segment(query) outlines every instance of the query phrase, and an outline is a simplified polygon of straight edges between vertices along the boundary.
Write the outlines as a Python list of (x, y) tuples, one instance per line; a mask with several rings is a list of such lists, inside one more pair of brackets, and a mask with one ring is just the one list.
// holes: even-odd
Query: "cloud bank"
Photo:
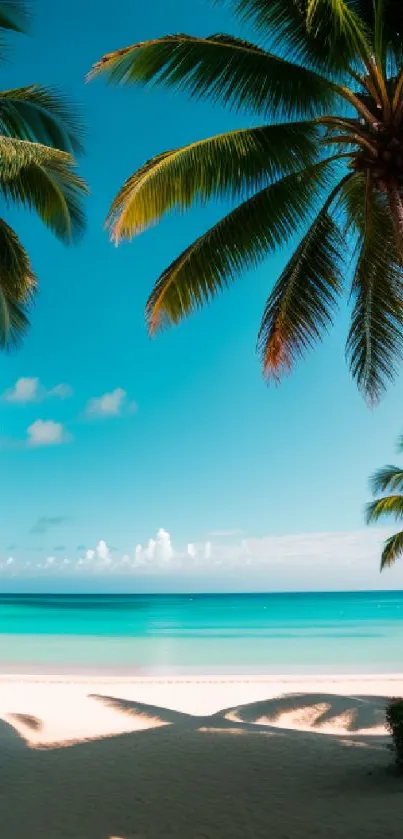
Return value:
[[(66, 552), (35, 559), (23, 559), (13, 555), (3, 557), (0, 563), (0, 577), (37, 577), (50, 576), (55, 579), (85, 580), (114, 579), (122, 582), (122, 589), (144, 587), (151, 591), (168, 585), (173, 589), (184, 590), (256, 590), (279, 591), (350, 589), (403, 589), (403, 561), (380, 576), (379, 565), (382, 542), (390, 533), (380, 528), (340, 533), (306, 533), (245, 538), (224, 542), (222, 538), (190, 543), (182, 547), (177, 547), (166, 529), (160, 528), (154, 537), (125, 551), (112, 549), (103, 538), (94, 545), (73, 553)], [(39, 532), (43, 532), (40, 524), (53, 520), (39, 519)]]

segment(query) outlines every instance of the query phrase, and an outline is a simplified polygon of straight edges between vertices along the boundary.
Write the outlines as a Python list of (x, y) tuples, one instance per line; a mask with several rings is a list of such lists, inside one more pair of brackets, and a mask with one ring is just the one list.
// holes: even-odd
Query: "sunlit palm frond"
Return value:
[(104, 72), (114, 83), (159, 83), (188, 91), (193, 96), (213, 99), (238, 108), (245, 108), (263, 114), (276, 113), (278, 119), (314, 116), (329, 109), (335, 100), (335, 90), (331, 82), (307, 68), (297, 66), (246, 41), (226, 35), (218, 34), (203, 39), (183, 34), (177, 34), (133, 45), (106, 55), (94, 65), (90, 77)]
[(395, 562), (403, 553), (403, 532), (398, 532), (385, 541), (381, 559), (381, 572), (384, 568), (393, 566)]
[(388, 465), (381, 468), (371, 477), (370, 482), (371, 489), (374, 495), (380, 493), (388, 491), (391, 492), (403, 492), (403, 470), (392, 465)]
[(310, 165), (318, 155), (317, 147), (318, 125), (307, 122), (264, 126), (233, 131), (160, 154), (148, 162), (126, 181), (116, 197), (109, 212), (107, 224), (115, 241), (132, 237), (162, 218), (165, 213), (175, 208), (181, 211), (188, 209), (195, 200), (205, 201), (214, 195), (220, 198), (227, 196), (239, 200), (281, 176), (305, 165)]
[(26, 313), (36, 289), (37, 281), (32, 269), (28, 255), (15, 233), (4, 221), (0, 218), (0, 348), (6, 349), (18, 343), (28, 327), (28, 319)]
[(31, 164), (41, 165), (53, 160), (54, 161), (70, 164), (72, 159), (68, 153), (40, 144), (17, 139), (8, 136), (0, 135), (0, 181), (8, 181), (13, 179), (20, 173), (21, 169)]
[[(296, 61), (308, 62), (327, 73), (345, 71), (351, 62), (355, 61), (360, 54), (370, 55), (369, 33), (364, 21), (357, 13), (354, 3), (350, 3), (345, 0), (214, 0), (218, 3), (227, 3), (245, 22), (253, 24), (259, 32), (269, 37), (271, 46), (285, 50), (294, 56)], [(368, 6), (373, 3), (366, 0)]]
[(35, 85), (13, 89), (0, 92), (0, 134), (16, 137), (23, 140), (34, 141), (70, 152), (81, 153), (82, 146), (83, 125), (81, 119), (69, 102), (60, 93)]
[(318, 340), (333, 322), (333, 315), (342, 287), (342, 269), (345, 258), (345, 243), (340, 230), (329, 214), (329, 207), (340, 184), (324, 206), (297, 248), (276, 283), (265, 308), (258, 338), (258, 349), (266, 377), (278, 379), (292, 368), (293, 364)]
[(391, 516), (397, 520), (403, 519), (403, 495), (390, 495), (376, 500), (367, 504), (366, 509), (366, 519), (367, 523), (377, 522), (379, 519)]
[(329, 160), (316, 164), (299, 173), (294, 173), (267, 187), (239, 206), (184, 251), (163, 273), (157, 282), (147, 302), (146, 315), (151, 334), (160, 327), (172, 323), (177, 323), (181, 318), (200, 307), (233, 281), (242, 270), (258, 264), (266, 255), (285, 243), (306, 219), (321, 191), (334, 173)]
[[(349, 183), (345, 193), (351, 218), (359, 235), (359, 251), (352, 286), (352, 295), (354, 302), (351, 326), (348, 336), (346, 350), (351, 370), (359, 388), (371, 404), (378, 401), (388, 382), (395, 377), (398, 361), (403, 357), (403, 290), (401, 280), (401, 269), (397, 255), (390, 215), (383, 196), (372, 188), (371, 181), (354, 178), (353, 189)], [(350, 201), (353, 194), (357, 202)]]
[(38, 158), (20, 167), (19, 171), (10, 178), (0, 178), (0, 192), (6, 198), (35, 210), (44, 223), (62, 240), (68, 242), (75, 239), (82, 233), (85, 226), (82, 199), (88, 190), (82, 178), (75, 173), (73, 160), (68, 155), (42, 146), (38, 151)]

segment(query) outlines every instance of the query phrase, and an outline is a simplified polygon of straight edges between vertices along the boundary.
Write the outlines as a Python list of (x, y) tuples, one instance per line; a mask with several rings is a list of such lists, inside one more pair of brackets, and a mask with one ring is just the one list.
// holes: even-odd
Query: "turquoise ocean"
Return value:
[(356, 592), (352, 593), (157, 595), (0, 595), (0, 672), (5, 673), (117, 673), (126, 675), (147, 674), (276, 674), (359, 673), (370, 674), (403, 672), (403, 592)]

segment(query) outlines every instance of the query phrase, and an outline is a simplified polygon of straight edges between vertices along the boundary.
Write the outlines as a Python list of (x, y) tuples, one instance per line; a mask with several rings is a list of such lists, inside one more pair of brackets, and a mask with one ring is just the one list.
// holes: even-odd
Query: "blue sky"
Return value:
[[(58, 572), (63, 558), (75, 563), (93, 550), (102, 577), (102, 543), (107, 543), (114, 566), (162, 529), (170, 534), (171, 555), (183, 558), (175, 564), (179, 587), (188, 574), (187, 561), (212, 586), (229, 585), (228, 572), (247, 588), (252, 559), (233, 563), (234, 551), (243, 556), (242, 540), (259, 541), (259, 555), (277, 560), (269, 575), (259, 565), (259, 588), (285, 587), (306, 588), (306, 567), (319, 568), (323, 587), (350, 587), (383, 585), (403, 588), (402, 567), (378, 577), (379, 534), (365, 535), (362, 510), (368, 496), (367, 477), (377, 466), (396, 460), (395, 439), (402, 430), (402, 377), (373, 412), (367, 408), (351, 380), (343, 357), (348, 318), (347, 304), (343, 304), (335, 328), (318, 350), (310, 355), (280, 387), (266, 388), (255, 353), (256, 336), (265, 300), (288, 254), (287, 250), (243, 277), (210, 308), (150, 342), (143, 321), (144, 302), (158, 273), (193, 239), (212, 224), (226, 208), (215, 206), (172, 217), (131, 243), (115, 249), (102, 227), (110, 201), (124, 178), (155, 153), (232, 127), (250, 124), (251, 119), (165, 91), (107, 87), (103, 78), (84, 85), (85, 73), (102, 54), (133, 42), (180, 30), (202, 35), (224, 30), (240, 35), (241, 29), (226, 11), (205, 0), (155, 0), (151, 5), (120, 0), (117, 13), (103, 0), (70, 0), (68, 14), (50, 0), (37, 0), (30, 37), (14, 38), (9, 62), (1, 68), (3, 88), (35, 82), (61, 86), (81, 107), (87, 125), (86, 154), (79, 167), (91, 185), (87, 234), (78, 246), (66, 250), (29, 214), (5, 210), (29, 251), (42, 284), (28, 337), (19, 352), (2, 356), (0, 372), (3, 491), (1, 508), (0, 553), (5, 568), (4, 585), (17, 587), (24, 577), (36, 576), (40, 587), (48, 557), (55, 557), (47, 571), (61, 588), (71, 585), (69, 575)], [(294, 554), (301, 534), (317, 543), (324, 533), (334, 562), (325, 570), (315, 549), (294, 569), (276, 538), (293, 537)], [(360, 575), (350, 576), (349, 566), (334, 570), (341, 550), (339, 532), (360, 539)], [(150, 586), (163, 585), (163, 574), (157, 562)], [(19, 379), (38, 380), (20, 385), (20, 402), (13, 389)], [(207, 560), (219, 554), (219, 572)], [(197, 563), (186, 545), (195, 545)], [(31, 398), (21, 402), (21, 387)], [(18, 578), (10, 575), (18, 562)]]

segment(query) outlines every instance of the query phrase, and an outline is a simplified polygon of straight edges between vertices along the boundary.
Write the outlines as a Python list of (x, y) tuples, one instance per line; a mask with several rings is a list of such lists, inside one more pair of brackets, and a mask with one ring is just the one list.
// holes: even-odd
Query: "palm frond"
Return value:
[(366, 505), (366, 520), (368, 524), (375, 522), (382, 518), (386, 518), (388, 516), (392, 516), (397, 520), (403, 519), (403, 495), (391, 495), (376, 500)]
[(22, 32), (26, 30), (29, 18), (28, 5), (22, 0), (1, 0), (0, 5), (0, 30)]
[(386, 202), (383, 195), (372, 188), (370, 183), (361, 176), (355, 176), (348, 184), (342, 196), (349, 215), (349, 220), (359, 234), (359, 251), (352, 286), (352, 295), (354, 302), (351, 326), (347, 340), (346, 351), (351, 371), (359, 388), (371, 403), (378, 401), (388, 382), (394, 378), (397, 370), (397, 361), (403, 357), (403, 291), (401, 279), (401, 269), (397, 255), (392, 225)]
[(287, 176), (262, 190), (239, 206), (192, 244), (165, 270), (157, 282), (147, 302), (146, 315), (151, 334), (162, 326), (177, 322), (183, 317), (207, 302), (220, 291), (229, 285), (242, 270), (256, 265), (267, 255), (286, 242), (306, 219), (320, 192), (327, 184), (334, 173), (329, 159)]
[(233, 131), (197, 142), (172, 151), (164, 152), (146, 163), (126, 181), (113, 202), (108, 215), (107, 224), (115, 241), (131, 238), (157, 221), (167, 212), (175, 208), (184, 211), (198, 198), (204, 204), (212, 195), (221, 198), (227, 195), (238, 200), (285, 174), (303, 166), (312, 164), (317, 156), (318, 127), (313, 122), (272, 125)]
[[(369, 32), (365, 22), (356, 11), (355, 4), (342, 0), (215, 0), (220, 3), (226, 3), (233, 8), (243, 21), (251, 23), (264, 35), (268, 36), (271, 48), (285, 50), (294, 56), (296, 61), (309, 63), (313, 66), (328, 73), (344, 71), (362, 54), (371, 55)], [(372, 2), (365, 1), (368, 6), (372, 6)]]
[(266, 115), (270, 113), (288, 119), (314, 116), (327, 111), (335, 100), (336, 90), (330, 81), (307, 68), (295, 65), (248, 42), (228, 35), (218, 34), (201, 39), (184, 34), (177, 34), (150, 41), (142, 42), (108, 54), (95, 64), (89, 78), (104, 72), (112, 82), (125, 84), (136, 83), (157, 83), (188, 91), (191, 96), (219, 101), (239, 109), (244, 108)]
[(34, 85), (0, 92), (0, 134), (16, 137), (23, 140), (38, 142), (69, 152), (79, 153), (83, 150), (82, 145), (83, 125), (81, 119), (72, 106), (59, 92)]
[(68, 153), (40, 144), (17, 139), (8, 136), (0, 135), (0, 181), (8, 181), (13, 179), (20, 173), (21, 169), (31, 164), (41, 165), (53, 161), (70, 164), (72, 159)]
[[(403, 25), (403, 6), (400, 0), (385, 0), (381, 11), (382, 19), (382, 38), (384, 47), (388, 52), (393, 54), (397, 67), (401, 63), (403, 52), (403, 43), (402, 39)], [(376, 22), (376, 12), (379, 2), (368, 2), (368, 0), (355, 0), (355, 11), (370, 32), (375, 34)]]
[(258, 338), (258, 350), (266, 377), (278, 379), (292, 368), (293, 364), (318, 340), (333, 322), (333, 315), (342, 286), (342, 267), (344, 263), (345, 243), (340, 230), (329, 214), (329, 207), (341, 185), (339, 184), (328, 199), (281, 274), (266, 304)]
[(27, 311), (36, 289), (37, 281), (32, 269), (28, 255), (15, 233), (4, 221), (0, 218), (0, 347), (5, 350), (18, 343), (28, 327)]
[(370, 486), (373, 494), (375, 495), (386, 491), (393, 492), (403, 492), (403, 470), (392, 465), (388, 465), (378, 470), (370, 479)]
[(398, 532), (385, 541), (381, 559), (381, 572), (384, 568), (393, 566), (394, 562), (403, 554), (403, 532)]
[[(68, 242), (77, 238), (84, 231), (85, 221), (82, 205), (82, 198), (88, 191), (86, 184), (74, 170), (74, 163), (70, 155), (42, 146), (37, 149), (37, 157), (21, 167), (9, 178), (0, 176), (0, 193), (7, 199), (34, 209), (45, 224), (62, 240)], [(3, 146), (7, 140), (3, 139)]]

